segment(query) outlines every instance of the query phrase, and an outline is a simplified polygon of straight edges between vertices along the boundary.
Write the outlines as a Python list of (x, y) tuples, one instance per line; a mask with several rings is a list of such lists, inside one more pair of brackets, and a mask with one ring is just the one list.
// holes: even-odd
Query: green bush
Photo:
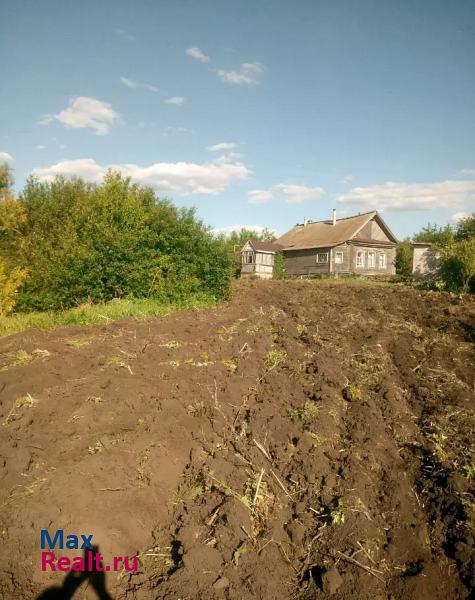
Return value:
[(440, 275), (444, 283), (444, 288), (451, 291), (475, 292), (475, 237), (463, 240), (453, 243), (442, 249), (440, 263)]
[(284, 255), (282, 251), (279, 251), (275, 253), (274, 261), (273, 278), (279, 280), (283, 280), (285, 276), (285, 260)]
[(110, 172), (101, 185), (86, 184), (82, 179), (68, 180), (59, 178), (50, 183), (43, 183), (33, 178), (28, 181), (20, 200), (28, 218), (22, 226), (20, 239), (8, 248), (10, 260), (19, 265), (27, 265), (28, 276), (18, 295), (18, 307), (22, 310), (55, 310), (68, 308), (88, 301), (105, 302), (115, 298), (155, 298), (166, 301), (181, 301), (193, 295), (205, 294), (217, 298), (223, 298), (228, 294), (231, 274), (231, 260), (222, 241), (215, 239), (207, 228), (195, 216), (194, 209), (179, 209), (168, 201), (158, 199), (152, 190), (133, 183), (119, 174)]

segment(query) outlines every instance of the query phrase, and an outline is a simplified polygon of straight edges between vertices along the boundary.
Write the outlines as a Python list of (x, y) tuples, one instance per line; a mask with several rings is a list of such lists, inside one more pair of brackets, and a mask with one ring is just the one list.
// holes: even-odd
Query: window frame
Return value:
[(378, 268), (382, 269), (386, 269), (387, 267), (387, 255), (385, 252), (381, 252), (378, 256)]
[[(329, 260), (329, 253), (327, 252), (318, 252), (316, 256), (316, 264), (328, 264)], [(324, 260), (320, 260), (321, 257), (325, 257), (325, 259)]]
[[(335, 251), (334, 259), (334, 263), (339, 265), (343, 264), (344, 260), (344, 252), (342, 251)], [(342, 260), (338, 260), (338, 256), (340, 259)]]
[(376, 268), (376, 255), (375, 251), (371, 250), (367, 252), (368, 256), (367, 267), (372, 269)]
[[(364, 250), (357, 250), (356, 253), (356, 257), (355, 264), (356, 268), (360, 268), (364, 269), (365, 267), (365, 254), (366, 254)], [(361, 255), (362, 261), (361, 259), (361, 264), (359, 264), (358, 260)]]
[(255, 257), (255, 253), (251, 250), (246, 250), (244, 253), (244, 265), (251, 265), (256, 263)]

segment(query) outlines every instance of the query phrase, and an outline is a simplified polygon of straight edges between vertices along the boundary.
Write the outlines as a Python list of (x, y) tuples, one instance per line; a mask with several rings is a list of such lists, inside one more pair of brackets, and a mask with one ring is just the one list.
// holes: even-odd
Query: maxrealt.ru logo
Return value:
[[(104, 558), (93, 544), (93, 534), (71, 534), (65, 535), (64, 530), (56, 530), (53, 536), (48, 530), (40, 530), (40, 539), (42, 552), (41, 557), (42, 571), (60, 571), (64, 572), (72, 570), (79, 572), (112, 571), (138, 571), (138, 556), (130, 557), (114, 556), (112, 559), (112, 564), (103, 565)], [(59, 556), (50, 550), (64, 550), (83, 550), (83, 555), (74, 557)], [(50, 551), (44, 551), (48, 548)]]

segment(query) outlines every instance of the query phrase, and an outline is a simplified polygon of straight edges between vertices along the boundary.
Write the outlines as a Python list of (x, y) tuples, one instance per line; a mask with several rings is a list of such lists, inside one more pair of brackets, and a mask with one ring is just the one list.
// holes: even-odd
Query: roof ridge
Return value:
[[(360, 213), (356, 215), (352, 215), (345, 217), (337, 218), (336, 221), (337, 222), (341, 221), (355, 218), (372, 214), (376, 215), (378, 212), (377, 210), (374, 210), (363, 213)], [(325, 223), (332, 223), (332, 219), (330, 217), (329, 219), (325, 219), (318, 221), (307, 221), (306, 226), (314, 224)], [(300, 226), (304, 226), (304, 224), (302, 223), (297, 223), (294, 227)]]

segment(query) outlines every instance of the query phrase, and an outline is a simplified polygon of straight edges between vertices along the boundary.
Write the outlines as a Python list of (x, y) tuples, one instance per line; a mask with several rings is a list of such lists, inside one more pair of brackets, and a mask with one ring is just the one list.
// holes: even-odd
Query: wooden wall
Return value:
[[(366, 246), (346, 243), (331, 249), (327, 248), (306, 250), (293, 250), (284, 252), (285, 262), (285, 277), (311, 276), (321, 274), (332, 274), (389, 275), (395, 274), (395, 247)], [(317, 253), (328, 253), (331, 260), (327, 263), (316, 263)], [(364, 267), (356, 267), (356, 255), (358, 250), (364, 252)], [(386, 268), (379, 268), (379, 255), (382, 253), (386, 254)], [(375, 264), (374, 268), (368, 266), (368, 252), (374, 252)], [(341, 252), (343, 255), (341, 264), (335, 262), (336, 252)]]
[[(249, 276), (253, 275), (267, 279), (273, 278), (274, 254), (256, 251), (258, 252), (254, 252), (254, 263), (246, 263), (242, 262), (241, 267), (241, 276)], [(244, 253), (243, 256), (242, 260), (244, 260)]]
[(300, 250), (284, 251), (285, 267), (285, 276), (288, 277), (305, 276), (321, 274), (325, 274), (330, 272), (330, 262), (324, 263), (316, 263), (316, 257), (317, 253), (330, 253), (330, 248), (321, 248), (323, 249)]

